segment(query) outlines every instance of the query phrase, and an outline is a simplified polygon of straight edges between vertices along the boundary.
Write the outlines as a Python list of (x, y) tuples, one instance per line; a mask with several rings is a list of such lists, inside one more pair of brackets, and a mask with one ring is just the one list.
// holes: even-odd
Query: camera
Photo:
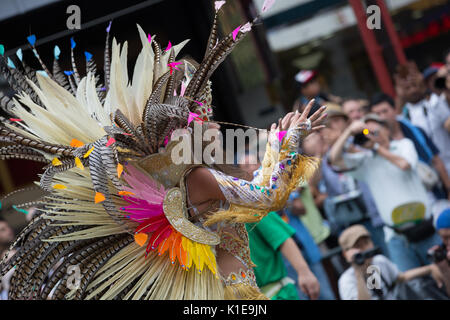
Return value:
[(357, 134), (354, 135), (354, 139), (353, 142), (355, 145), (359, 145), (361, 146), (365, 144), (366, 142), (370, 140), (367, 136), (369, 133), (373, 136), (377, 136), (378, 135), (378, 131), (374, 131), (370, 132), (369, 131), (368, 129), (364, 129), (363, 132), (361, 132)]
[(362, 132), (355, 135), (354, 134), (354, 138), (353, 142), (354, 144), (362, 146), (363, 145), (369, 140), (364, 133), (363, 134)]
[(446, 84), (446, 78), (444, 77), (439, 77), (435, 79), (435, 81), (434, 85), (436, 88), (437, 89), (443, 90), (447, 89)]
[(434, 263), (438, 263), (446, 259), (447, 257), (447, 250), (445, 246), (445, 245), (441, 244), (437, 249), (432, 252), (427, 254), (428, 258)]
[(373, 257), (378, 254), (381, 254), (381, 252), (380, 248), (376, 247), (372, 249), (371, 249), (361, 252), (358, 253), (353, 256), (353, 263), (354, 263), (358, 265), (363, 265), (366, 260)]

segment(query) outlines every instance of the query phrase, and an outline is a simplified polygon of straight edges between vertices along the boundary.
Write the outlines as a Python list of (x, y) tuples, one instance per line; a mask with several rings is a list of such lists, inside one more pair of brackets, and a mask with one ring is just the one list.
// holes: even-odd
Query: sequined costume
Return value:
[[(49, 192), (40, 202), (40, 212), (20, 234), (10, 249), (17, 249), (17, 253), (1, 262), (1, 276), (15, 267), (11, 282), (10, 299), (264, 299), (255, 282), (244, 223), (258, 221), (270, 211), (282, 208), (292, 190), (313, 172), (316, 162), (297, 153), (298, 145), (304, 130), (289, 130), (280, 145), (276, 139), (269, 142), (262, 165), (251, 182), (231, 176), (216, 166), (203, 164), (214, 176), (227, 201), (220, 203), (212, 203), (206, 215), (195, 214), (196, 221), (192, 221), (189, 210), (196, 211), (187, 194), (185, 178), (197, 165), (173, 163), (171, 153), (178, 143), (170, 138), (176, 129), (192, 127), (198, 121), (212, 120), (210, 75), (252, 27), (253, 22), (249, 22), (220, 40), (217, 35), (217, 17), (221, 4), (216, 4), (216, 13), (204, 60), (198, 65), (185, 59), (175, 59), (186, 42), (162, 50), (155, 40), (138, 26), (143, 48), (137, 59), (132, 78), (127, 75), (127, 43), (120, 45), (113, 39), (110, 57), (109, 42), (110, 23), (107, 29), (104, 76), (100, 78), (92, 55), (86, 52), (86, 75), (81, 77), (74, 59), (76, 44), (71, 38), (72, 70), (61, 72), (58, 61), (60, 50), (56, 47), (52, 73), (43, 63), (34, 45), (36, 40), (34, 36), (28, 38), (35, 55), (42, 65), (42, 71), (31, 70), (18, 52), (17, 57), (0, 57), (2, 73), (17, 93), (16, 98), (0, 97), (1, 107), (12, 117), (1, 120), (0, 141), (6, 145), (0, 149), (0, 159), (20, 158), (47, 163), (40, 180), (40, 187)], [(227, 274), (222, 273), (216, 259), (218, 250), (227, 251), (244, 266)]]

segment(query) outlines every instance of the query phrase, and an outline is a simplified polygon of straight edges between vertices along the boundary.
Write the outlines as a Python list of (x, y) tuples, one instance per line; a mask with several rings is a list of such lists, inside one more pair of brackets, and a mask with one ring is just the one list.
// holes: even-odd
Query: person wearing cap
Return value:
[(324, 103), (328, 101), (339, 102), (341, 98), (323, 92), (320, 84), (318, 78), (318, 72), (315, 70), (301, 70), (296, 74), (295, 78), (296, 82), (300, 84), (300, 96), (294, 104), (293, 110), (302, 111), (311, 99), (316, 99), (312, 110), (320, 108)]
[[(415, 126), (406, 119), (398, 116), (395, 111), (395, 104), (393, 99), (389, 96), (383, 93), (377, 93), (371, 100), (370, 110), (375, 113), (381, 118), (388, 123), (392, 140), (400, 140), (406, 137), (412, 141), (418, 154), (424, 173), (423, 181), (430, 189), (434, 198), (439, 199), (450, 199), (450, 179), (448, 175), (443, 161), (440, 156), (440, 152), (433, 142), (421, 128)], [(428, 171), (434, 169), (437, 174), (431, 172), (432, 175), (427, 174)], [(442, 183), (443, 188), (439, 186), (439, 178)]]
[(401, 273), (393, 262), (381, 254), (371, 255), (362, 261), (362, 264), (355, 259), (357, 254), (361, 254), (369, 251), (375, 249), (369, 233), (365, 227), (361, 225), (353, 225), (342, 232), (338, 240), (343, 255), (347, 262), (351, 265), (340, 277), (338, 281), (338, 288), (341, 300), (364, 300), (395, 299), (390, 290), (397, 283), (407, 281), (430, 274), (440, 288), (443, 282), (443, 277), (437, 266), (433, 264), (409, 270)]
[[(322, 159), (321, 172), (328, 196), (324, 203), (325, 212), (333, 224), (334, 233), (338, 233), (344, 228), (355, 223), (363, 223), (369, 230), (373, 239), (377, 246), (381, 248), (383, 254), (388, 255), (383, 228), (384, 223), (380, 216), (370, 190), (363, 181), (358, 181), (354, 178), (341, 172), (335, 171), (329, 160), (329, 152), (320, 155)], [(348, 126), (350, 118), (338, 104), (328, 103), (326, 105), (327, 119), (327, 127), (321, 130), (330, 147), (341, 136)], [(336, 219), (336, 215), (340, 215), (340, 220)], [(345, 213), (347, 218), (343, 219)]]
[[(385, 225), (384, 229), (385, 239), (391, 260), (403, 271), (428, 264), (431, 262), (427, 254), (428, 249), (434, 245), (441, 242), (434, 229), (428, 196), (416, 170), (418, 156), (412, 141), (406, 138), (395, 140), (390, 140), (390, 132), (387, 123), (375, 114), (369, 114), (361, 121), (354, 121), (337, 140), (330, 150), (330, 160), (331, 164), (358, 180), (366, 182), (372, 194), (381, 217)], [(346, 142), (351, 135), (355, 136), (362, 133), (367, 140), (361, 139), (359, 147), (355, 147), (356, 137), (353, 144), (346, 147)]]
[(442, 250), (445, 255), (440, 261), (435, 261), (436, 264), (441, 272), (443, 276), (443, 280), (446, 288), (447, 294), (450, 298), (450, 207), (440, 213), (436, 221), (436, 229), (442, 241), (442, 245), (440, 246), (437, 245), (431, 248), (428, 252), (432, 254), (438, 250)]
[(423, 71), (423, 77), (428, 90), (430, 93), (434, 93), (438, 95), (439, 95), (443, 92), (442, 88), (440, 88), (436, 87), (436, 80), (438, 77), (438, 71), (445, 65), (442, 63), (433, 63)]

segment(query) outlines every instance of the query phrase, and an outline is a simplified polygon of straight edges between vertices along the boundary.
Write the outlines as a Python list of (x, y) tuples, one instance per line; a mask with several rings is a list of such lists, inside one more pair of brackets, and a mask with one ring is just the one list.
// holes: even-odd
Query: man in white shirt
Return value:
[(410, 119), (411, 123), (416, 126), (422, 128), (431, 139), (440, 151), (440, 155), (444, 162), (448, 175), (450, 175), (450, 132), (445, 128), (445, 124), (450, 118), (450, 109), (444, 96), (439, 96), (433, 92), (428, 98), (426, 97), (415, 103), (408, 103), (404, 106), (406, 117)]
[[(348, 171), (346, 173), (359, 180), (366, 182), (371, 191), (381, 217), (386, 225), (385, 230), (386, 241), (390, 257), (399, 268), (404, 271), (430, 263), (427, 254), (428, 249), (441, 242), (432, 225), (430, 208), (426, 191), (415, 169), (418, 160), (418, 156), (413, 144), (409, 139), (390, 140), (390, 132), (386, 123), (374, 114), (370, 114), (362, 121), (354, 121), (344, 132), (332, 147), (330, 151), (330, 161), (332, 165)], [(366, 133), (367, 141), (358, 146), (351, 145), (345, 149), (346, 142), (350, 136), (362, 133)]]
[(379, 254), (361, 259), (356, 259), (356, 254), (366, 254), (375, 247), (366, 228), (361, 225), (353, 225), (342, 232), (339, 238), (339, 242), (345, 258), (351, 265), (340, 277), (338, 281), (338, 287), (341, 300), (390, 300), (396, 298), (392, 294), (392, 287), (399, 282), (405, 282), (415, 278), (427, 275), (431, 275), (440, 287), (443, 282), (443, 278), (441, 273), (435, 264), (417, 268), (401, 273), (397, 268), (389, 259), (384, 256)]
[(449, 128), (444, 125), (450, 121), (450, 109), (444, 95), (439, 95), (427, 91), (427, 87), (422, 73), (418, 69), (416, 63), (409, 62), (405, 65), (398, 66), (398, 71), (394, 76), (396, 88), (396, 105), (398, 113), (403, 113), (412, 124), (423, 129), (428, 136), (440, 151), (440, 155), (445, 165), (448, 175), (450, 175), (450, 135)]

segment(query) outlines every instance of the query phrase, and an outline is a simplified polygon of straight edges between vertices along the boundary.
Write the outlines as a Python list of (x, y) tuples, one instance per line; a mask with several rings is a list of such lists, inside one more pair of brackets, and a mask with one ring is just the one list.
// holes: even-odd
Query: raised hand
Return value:
[(320, 108), (312, 115), (308, 119), (308, 115), (315, 101), (313, 98), (308, 104), (302, 113), (296, 112), (290, 119), (290, 123), (289, 128), (294, 128), (306, 130), (307, 134), (321, 129), (326, 127), (322, 124), (327, 115), (324, 111), (327, 107), (323, 106)]
[(316, 111), (311, 117), (307, 117), (315, 101), (316, 100), (312, 99), (305, 108), (303, 112), (299, 113), (298, 111), (292, 112), (287, 113), (284, 117), (279, 119), (277, 124), (273, 123), (270, 129), (271, 133), (278, 131), (284, 131), (290, 129), (297, 129), (304, 130), (307, 135), (313, 132), (321, 129), (326, 126), (322, 124), (327, 115), (324, 111), (327, 107), (323, 106)]

